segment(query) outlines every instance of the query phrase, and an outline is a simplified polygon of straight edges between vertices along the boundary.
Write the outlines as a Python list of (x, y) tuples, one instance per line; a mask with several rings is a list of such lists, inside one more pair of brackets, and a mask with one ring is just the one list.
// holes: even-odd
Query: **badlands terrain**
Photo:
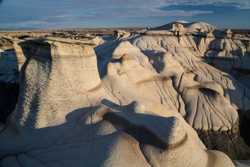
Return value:
[(249, 167), (250, 152), (250, 31), (220, 30), (209, 24), (201, 22), (189, 23), (174, 22), (163, 26), (149, 29), (122, 29), (43, 31), (1, 32), (0, 37), (0, 167), (72, 167), (212, 167)]

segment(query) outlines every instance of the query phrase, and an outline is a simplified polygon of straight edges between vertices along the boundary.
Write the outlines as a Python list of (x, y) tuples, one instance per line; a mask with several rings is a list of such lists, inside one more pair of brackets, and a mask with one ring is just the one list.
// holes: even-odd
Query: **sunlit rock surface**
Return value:
[[(122, 31), (115, 32), (114, 40), (106, 40), (100, 37), (87, 37), (88, 39), (76, 40), (50, 37), (44, 38), (34, 38), (22, 40), (13, 40), (11, 44), (14, 53), (6, 56), (9, 60), (13, 54), (16, 59), (16, 65), (9, 63), (8, 69), (19, 69), (19, 94), (16, 106), (13, 112), (9, 115), (8, 120), (0, 124), (0, 163), (2, 167), (61, 166), (88, 166), (119, 167), (135, 166), (216, 167), (231, 167), (235, 166), (230, 159), (250, 159), (249, 138), (241, 125), (248, 126), (247, 120), (250, 107), (250, 94), (248, 86), (231, 73), (228, 68), (235, 69), (233, 64), (224, 66), (225, 58), (241, 60), (249, 55), (247, 40), (237, 39), (228, 31), (219, 31), (207, 23), (184, 23), (176, 22), (161, 27), (138, 33), (133, 33)], [(236, 65), (241, 69), (247, 69), (246, 60)], [(0, 64), (1, 71), (7, 72), (6, 66)], [(9, 50), (3, 47), (0, 49), (1, 55)]]

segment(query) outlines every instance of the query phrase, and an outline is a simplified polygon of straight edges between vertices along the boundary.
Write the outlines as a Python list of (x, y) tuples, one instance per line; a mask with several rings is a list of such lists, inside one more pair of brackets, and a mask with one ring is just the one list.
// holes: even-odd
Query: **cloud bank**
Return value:
[[(49, 27), (57, 26), (72, 25), (78, 26), (77, 24), (81, 22), (80, 26), (84, 24), (88, 25), (96, 20), (97, 24), (103, 24), (104, 21), (114, 20), (116, 24), (118, 20), (123, 23), (129, 20), (144, 20), (145, 25), (145, 19), (160, 19), (173, 17), (184, 19), (195, 16), (209, 15), (214, 13), (213, 8), (199, 8), (199, 6), (204, 6), (209, 5), (221, 7), (232, 7), (238, 10), (250, 10), (250, 0), (62, 0), (58, 1), (54, 0), (4, 0), (0, 0), (0, 27), (9, 27), (14, 26), (25, 27), (28, 25), (32, 27), (38, 27), (41, 25)], [(191, 8), (185, 9), (180, 6), (193, 6), (196, 8)], [(171, 6), (178, 6), (178, 8), (171, 9)]]
[[(72, 3), (76, 8), (81, 8), (86, 12), (73, 14), (77, 17), (77, 15), (87, 18), (90, 17), (104, 17), (108, 16), (113, 17), (125, 17), (129, 18), (140, 17), (151, 17), (172, 16), (187, 17), (204, 14), (210, 14), (214, 12), (210, 10), (169, 10), (163, 10), (162, 8), (170, 6), (187, 5), (197, 6), (204, 5), (208, 5), (234, 7), (240, 9), (250, 9), (250, 0), (87, 0), (83, 1), (79, 0), (73, 0)], [(69, 10), (67, 15), (64, 17), (73, 17), (69, 15), (75, 12)], [(61, 16), (56, 16), (59, 17)]]

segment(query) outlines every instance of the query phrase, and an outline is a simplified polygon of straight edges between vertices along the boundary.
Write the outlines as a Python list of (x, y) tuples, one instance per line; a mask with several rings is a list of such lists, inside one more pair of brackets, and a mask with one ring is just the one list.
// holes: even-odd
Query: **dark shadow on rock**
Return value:
[(17, 101), (18, 94), (19, 90), (18, 75), (19, 77), (17, 58), (14, 49), (7, 49), (0, 53), (0, 122), (2, 123), (6, 123), (7, 119), (7, 118), (12, 112), (15, 108)]
[(102, 103), (106, 106), (115, 111), (121, 111), (119, 112), (109, 112), (104, 115), (103, 119), (110, 122), (113, 126), (124, 129), (123, 131), (135, 138), (141, 144), (145, 145), (150, 145), (166, 150), (169, 146), (170, 135), (172, 134), (173, 128), (177, 120), (178, 121), (176, 117), (163, 117), (154, 115), (146, 114), (136, 113), (135, 109), (137, 104), (136, 102), (131, 102), (130, 104), (123, 106), (118, 105), (107, 100), (103, 100)]
[[(135, 102), (133, 102), (128, 105), (124, 106), (120, 106), (110, 102), (112, 105), (112, 109), (110, 108), (108, 112), (104, 113), (101, 117), (100, 121), (90, 123), (86, 123), (88, 118), (94, 119), (96, 111), (100, 109), (101, 106), (88, 107), (82, 108), (77, 109), (69, 113), (66, 117), (66, 122), (60, 125), (46, 128), (36, 129), (33, 131), (41, 132), (45, 131), (49, 134), (55, 134), (58, 136), (57, 132), (62, 132), (62, 129), (65, 133), (69, 128), (75, 128), (77, 124), (87, 127), (92, 127), (90, 126), (96, 125), (103, 121), (107, 122), (111, 124), (119, 131), (123, 131), (127, 133), (142, 143), (152, 145), (163, 149), (167, 149), (167, 145), (169, 138), (171, 134), (172, 127), (176, 121), (176, 117), (163, 117), (154, 115), (135, 113), (133, 106), (134, 106)], [(93, 131), (93, 135), (100, 130), (97, 129)], [(164, 138), (159, 138), (159, 136), (164, 137), (165, 141), (161, 140)], [(158, 128), (153, 129), (157, 126)], [(114, 109), (116, 111), (111, 111)]]
[[(59, 155), (62, 151), (67, 160), (67, 154), (71, 156), (77, 153), (75, 151), (71, 152), (66, 149), (71, 149), (73, 145), (78, 148), (85, 147), (80, 154), (82, 158), (87, 158), (89, 165), (100, 166), (109, 158), (111, 149), (120, 139), (122, 132), (127, 134), (138, 141), (139, 145), (151, 145), (159, 149), (164, 150), (168, 149), (169, 138), (172, 132), (172, 126), (175, 121), (175, 117), (171, 117), (167, 118), (158, 116), (135, 113), (132, 108), (133, 102), (129, 106), (118, 106), (117, 108), (112, 104), (117, 111), (109, 111), (103, 115), (100, 121), (88, 123), (87, 119), (92, 118), (101, 106), (79, 108), (69, 113), (66, 117), (66, 122), (60, 125), (56, 126), (32, 130), (28, 137), (30, 140), (25, 141), (26, 145), (23, 150), (18, 151), (30, 153), (28, 151), (38, 150), (42, 150), (43, 154), (49, 154), (52, 152)], [(106, 134), (100, 134), (101, 129), (106, 129), (105, 126), (113, 126), (116, 130)], [(123, 140), (129, 140), (126, 136)], [(94, 160), (89, 158), (95, 156)], [(60, 150), (60, 152), (56, 152), (56, 150)], [(35, 142), (29, 142), (31, 141), (37, 141)], [(122, 152), (124, 150), (118, 150)], [(76, 155), (77, 158), (80, 155)]]
[[(15, 157), (21, 155), (28, 155), (33, 152), (39, 151), (41, 156), (48, 155), (52, 157), (58, 157), (61, 153), (63, 159), (68, 161), (68, 165), (72, 165), (75, 159), (77, 162), (81, 161), (85, 164), (82, 166), (102, 166), (107, 159), (110, 153), (110, 147), (115, 143), (114, 138), (110, 135), (102, 136), (106, 138), (106, 142), (101, 142), (100, 137), (98, 134), (101, 128), (101, 125), (95, 125), (100, 128), (93, 128), (92, 124), (86, 125), (84, 123), (85, 114), (89, 114), (99, 108), (96, 107), (88, 107), (84, 108), (80, 108), (73, 111), (66, 116), (66, 122), (60, 125), (45, 128), (37, 129), (30, 130), (26, 136), (24, 140), (21, 135), (14, 136), (23, 144), (17, 144), (16, 148), (13, 152), (13, 148), (8, 154), (8, 151), (0, 149), (0, 154), (3, 157), (0, 157), (0, 161), (5, 158), (9, 156)], [(13, 143), (12, 145), (16, 145), (16, 140), (10, 137), (8, 144)], [(91, 135), (96, 134), (97, 135), (96, 140), (89, 134), (85, 135), (87, 133), (85, 130), (91, 131)], [(40, 161), (41, 158), (33, 156), (32, 159)], [(85, 140), (81, 139), (83, 135), (84, 136), (89, 138)], [(84, 130), (78, 127), (80, 126), (85, 126)], [(3, 156), (3, 151), (7, 154)], [(76, 149), (81, 149), (77, 152)], [(56, 162), (52, 163), (56, 165)], [(58, 161), (59, 159), (54, 158)], [(74, 157), (72, 160), (72, 156)], [(1, 140), (1, 134), (0, 137)]]
[(14, 49), (7, 49), (0, 53), (0, 82), (11, 83), (17, 83), (18, 81), (18, 66), (17, 57), (15, 52)]
[(200, 138), (209, 150), (218, 150), (225, 153), (226, 154), (232, 159), (236, 159), (247, 160), (250, 158), (250, 150), (246, 144), (245, 143), (242, 137), (237, 133), (223, 132), (205, 131), (197, 130), (197, 132)]
[[(162, 141), (156, 134), (146, 127), (144, 126), (138, 126), (132, 123), (128, 120), (121, 118), (123, 117), (118, 117), (114, 114), (112, 113), (108, 113), (104, 115), (104, 120), (107, 120), (115, 126), (122, 127), (123, 127), (124, 132), (125, 132), (137, 140), (140, 144), (147, 145), (155, 146), (155, 147), (166, 150), (168, 147), (168, 139), (170, 135), (171, 131), (167, 131), (168, 127), (164, 127), (166, 128), (166, 134), (167, 132), (169, 136), (168, 137), (167, 136), (165, 141)], [(142, 114), (135, 114), (131, 115), (135, 118), (132, 119), (137, 119), (141, 121), (145, 121), (145, 124), (155, 122), (159, 123), (159, 129), (161, 125), (162, 126), (164, 126), (160, 123), (164, 121), (169, 121), (172, 123), (173, 120), (174, 122), (174, 119), (167, 118), (154, 116), (150, 115)]]
[(243, 112), (245, 111), (239, 111), (240, 121), (240, 133), (247, 145), (250, 146), (250, 116), (249, 111)]
[[(154, 115), (144, 114), (134, 112), (134, 107), (135, 102), (133, 102), (128, 105), (124, 106), (120, 106), (110, 102), (112, 105), (112, 109), (117, 111), (109, 111), (102, 116), (100, 122), (96, 122), (89, 124), (85, 124), (89, 118), (93, 119), (93, 115), (101, 106), (89, 107), (77, 109), (69, 113), (66, 117), (66, 123), (55, 127), (51, 127), (42, 129), (37, 131), (54, 131), (54, 133), (61, 132), (57, 129), (65, 129), (65, 133), (69, 127), (77, 126), (75, 124), (80, 124), (83, 126), (90, 127), (96, 124), (100, 124), (101, 121), (107, 122), (117, 129), (117, 132), (122, 131), (126, 133), (137, 140), (139, 143), (151, 145), (164, 150), (168, 148), (169, 139), (173, 129), (176, 119), (175, 117), (162, 117)], [(93, 130), (93, 134), (98, 133), (99, 129)], [(100, 126), (101, 130), (103, 128), (101, 126), (106, 126), (105, 124)], [(81, 122), (77, 122), (77, 120)]]
[(107, 74), (107, 68), (108, 64), (112, 58), (112, 54), (115, 48), (118, 46), (119, 42), (120, 41), (111, 41), (107, 42), (103, 43), (105, 44), (100, 45), (95, 48), (95, 52), (97, 56), (97, 64), (100, 77), (100, 78), (104, 78)]
[(159, 73), (163, 71), (165, 67), (164, 56), (165, 56), (164, 54), (160, 52), (156, 52), (153, 50), (146, 50), (142, 52), (148, 57), (150, 62), (157, 72)]
[(10, 83), (0, 82), (0, 122), (5, 124), (8, 116), (10, 115), (15, 108), (17, 101), (19, 87), (18, 83)]

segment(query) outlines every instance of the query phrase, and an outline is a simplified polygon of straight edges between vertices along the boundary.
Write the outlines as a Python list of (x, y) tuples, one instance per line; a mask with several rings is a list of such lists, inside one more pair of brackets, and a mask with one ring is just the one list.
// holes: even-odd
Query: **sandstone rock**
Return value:
[[(216, 69), (201, 61), (200, 57), (202, 57), (200, 53), (195, 49), (194, 51), (195, 46), (192, 42), (180, 43), (175, 43), (171, 36), (152, 37), (150, 36), (141, 36), (136, 38), (132, 41), (134, 45), (141, 49), (148, 57), (159, 57), (154, 59), (154, 63), (157, 71), (164, 76), (173, 78), (173, 82), (176, 90), (185, 104), (185, 114), (183, 114), (187, 120), (194, 128), (205, 131), (234, 131), (234, 133), (239, 133), (239, 122), (238, 124), (239, 117), (236, 110), (242, 108), (245, 112), (248, 107), (248, 89), (233, 77)], [(243, 140), (241, 140), (244, 146), (241, 148), (247, 148), (244, 154), (248, 155), (249, 149), (245, 144)], [(202, 113), (191, 116), (195, 111), (198, 106), (197, 111)], [(217, 116), (221, 112), (228, 116)], [(159, 71), (159, 63), (163, 68)], [(206, 116), (206, 113), (211, 113)], [(199, 100), (195, 100), (197, 97)], [(222, 146), (222, 143), (218, 144)], [(227, 121), (224, 120), (226, 117)]]
[(211, 32), (215, 30), (216, 28), (214, 26), (204, 22), (193, 22), (195, 23), (190, 23), (192, 24), (188, 25), (188, 31), (193, 33), (196, 32)]
[[(1, 166), (17, 166), (20, 164), (23, 166), (44, 166), (44, 164), (48, 164), (55, 166), (62, 164), (69, 166), (70, 165), (80, 166), (84, 165), (91, 166), (105, 166), (109, 167), (116, 166), (153, 166), (158, 165), (163, 166), (167, 165), (176, 166), (185, 166), (187, 163), (192, 166), (225, 166), (229, 167), (234, 165), (224, 154), (211, 151), (207, 152), (195, 133), (177, 113), (165, 111), (164, 106), (158, 106), (151, 114), (141, 113), (134, 107), (138, 104), (133, 103), (127, 106), (122, 107), (106, 100), (102, 104), (98, 110), (85, 111), (78, 122), (76, 126), (68, 126), (71, 130), (71, 134), (64, 133), (63, 137), (52, 146), (34, 149), (25, 152), (17, 155), (4, 157), (1, 162)], [(97, 122), (93, 122), (87, 126), (83, 121), (89, 117), (95, 117), (97, 113), (102, 119)], [(56, 130), (58, 131), (61, 127), (53, 127), (52, 129), (48, 129), (46, 133), (51, 133)], [(109, 133), (100, 133), (105, 126)], [(148, 106), (144, 109), (151, 111), (152, 107)], [(166, 113), (164, 117), (158, 116), (161, 113)], [(91, 136), (87, 135), (89, 130)], [(182, 161), (175, 161), (180, 159), (181, 157)], [(102, 112), (101, 116), (98, 112)], [(84, 132), (79, 136), (80, 132)], [(94, 155), (95, 159), (91, 159)], [(62, 127), (66, 128), (67, 126)]]
[[(101, 87), (101, 83), (98, 72), (95, 53), (92, 47), (82, 44), (64, 42), (60, 42), (55, 40), (50, 39), (45, 41), (29, 41), (20, 44), (23, 50), (27, 60), (23, 66), (22, 70), (20, 87), (21, 89), (19, 101), (17, 105), (18, 110), (14, 111), (13, 121), (19, 126), (30, 128), (39, 128), (56, 125), (64, 122), (65, 117), (67, 113), (88, 104), (94, 104), (98, 98), (94, 97), (93, 101), (88, 98), (92, 98), (85, 95), (87, 92), (91, 92)], [(34, 118), (30, 117), (28, 116), (33, 114)], [(28, 107), (30, 106), (34, 107), (31, 109)], [(74, 74), (80, 74), (78, 75), (72, 75)], [(35, 112), (32, 114), (29, 112)], [(44, 115), (48, 115), (45, 118)]]
[[(220, 39), (213, 33), (214, 27), (205, 23), (177, 23), (173, 23), (168, 29), (164, 27), (153, 29), (141, 34), (117, 33), (117, 40), (103, 42), (101, 38), (81, 40), (54, 38), (27, 39), (13, 42), (19, 64), (23, 66), (20, 71), (20, 88), (18, 100), (15, 110), (4, 125), (0, 124), (0, 166), (59, 166), (63, 164), (67, 166), (94, 166), (113, 167), (140, 166), (211, 167), (234, 167), (232, 161), (223, 153), (212, 149), (220, 150), (226, 153), (232, 158), (237, 159), (249, 157), (250, 150), (240, 135), (240, 127), (239, 122), (242, 115), (238, 110), (247, 114), (250, 107), (249, 102), (249, 89), (238, 80), (229, 74), (213, 67), (207, 63), (205, 59), (211, 51), (215, 57), (244, 57), (246, 45), (241, 39), (227, 38)], [(170, 34), (171, 26), (178, 35)]]
[(117, 39), (124, 39), (128, 38), (131, 34), (130, 33), (125, 31), (126, 30), (118, 30), (114, 32), (114, 37)]
[(2, 36), (1, 34), (0, 39), (0, 49), (2, 50), (6, 50), (12, 48), (13, 48), (13, 42), (8, 38), (10, 37)]

